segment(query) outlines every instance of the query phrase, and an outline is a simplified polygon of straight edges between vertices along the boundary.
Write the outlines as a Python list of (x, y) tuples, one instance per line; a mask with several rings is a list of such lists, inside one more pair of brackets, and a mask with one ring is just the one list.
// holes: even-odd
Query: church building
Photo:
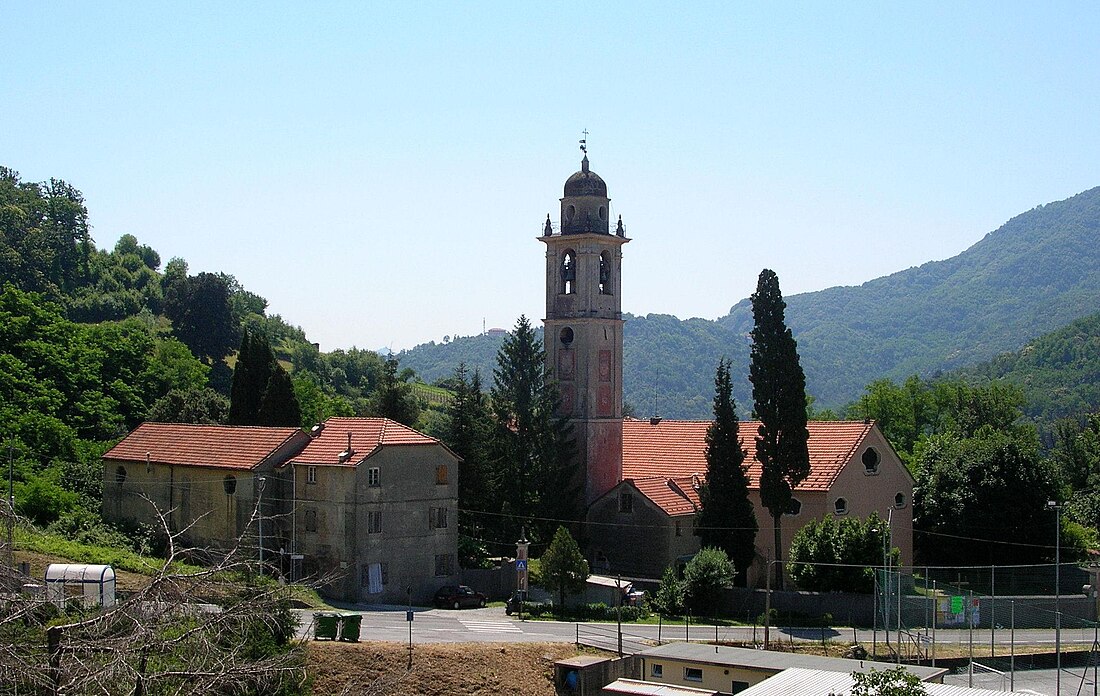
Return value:
[[(546, 245), (546, 306), (544, 338), (547, 366), (558, 383), (561, 396), (560, 412), (572, 424), (579, 466), (583, 473), (589, 539), (587, 555), (594, 572), (617, 573), (636, 578), (659, 578), (666, 567), (700, 550), (698, 537), (691, 532), (699, 503), (698, 488), (706, 477), (705, 436), (709, 421), (623, 420), (623, 320), (621, 306), (622, 248), (627, 242), (621, 216), (612, 230), (607, 184), (591, 169), (586, 152), (579, 170), (565, 181), (557, 229), (548, 214), (540, 241)], [(799, 528), (825, 515), (866, 517), (874, 510), (890, 522), (890, 544), (900, 550), (903, 565), (912, 563), (912, 476), (874, 423), (832, 421), (809, 423), (811, 474), (794, 491), (795, 503), (781, 521), (783, 544), (788, 545)], [(750, 480), (750, 495), (757, 518), (756, 560), (747, 580), (750, 585), (763, 584), (770, 557), (772, 515), (759, 502), (760, 463), (754, 458), (756, 423), (743, 422), (740, 429)]]

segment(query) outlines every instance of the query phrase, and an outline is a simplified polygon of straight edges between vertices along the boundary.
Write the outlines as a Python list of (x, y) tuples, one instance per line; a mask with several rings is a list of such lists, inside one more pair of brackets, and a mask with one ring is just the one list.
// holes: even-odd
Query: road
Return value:
[[(615, 623), (577, 623), (549, 621), (523, 621), (506, 616), (501, 606), (479, 609), (455, 610), (415, 608), (412, 626), (413, 643), (463, 642), (575, 642), (579, 636), (590, 642), (617, 647), (617, 632)], [(1003, 629), (990, 636), (990, 630), (941, 630), (936, 633), (937, 646), (969, 646), (972, 639), (977, 652), (987, 652), (992, 637), (998, 655), (1008, 655), (1013, 645), (1053, 647), (1056, 640), (1052, 629), (1019, 629), (1014, 632)], [(713, 625), (663, 626), (647, 624), (623, 624), (624, 650), (641, 649), (644, 641), (692, 640), (697, 641), (715, 640), (716, 632)], [(362, 615), (361, 640), (409, 641), (409, 628), (404, 607), (382, 609), (355, 610)], [(825, 638), (835, 643), (882, 643), (886, 637), (883, 631), (837, 627), (825, 630)], [(763, 642), (763, 627), (739, 626), (717, 628), (717, 638), (724, 642)], [(821, 629), (781, 629), (771, 628), (771, 641), (818, 642), (823, 638)], [(1061, 643), (1066, 648), (1091, 645), (1094, 639), (1093, 630), (1063, 629)], [(312, 636), (312, 611), (297, 610), (300, 617), (299, 636), (305, 638)], [(896, 641), (896, 634), (891, 633), (890, 642)]]

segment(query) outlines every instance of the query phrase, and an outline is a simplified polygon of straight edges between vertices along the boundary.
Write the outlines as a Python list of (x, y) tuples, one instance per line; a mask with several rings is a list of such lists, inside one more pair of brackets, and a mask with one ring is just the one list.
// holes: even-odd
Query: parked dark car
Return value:
[(469, 587), (460, 585), (461, 586), (445, 586), (439, 589), (433, 598), (435, 607), (459, 609), (466, 607), (486, 607), (487, 597), (483, 594), (475, 591)]

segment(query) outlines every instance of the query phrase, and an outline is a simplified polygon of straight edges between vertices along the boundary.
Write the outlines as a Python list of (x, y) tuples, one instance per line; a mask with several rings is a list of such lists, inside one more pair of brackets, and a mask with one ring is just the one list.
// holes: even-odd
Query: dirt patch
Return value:
[(462, 696), (486, 696), (500, 694), (522, 694), (554, 696), (556, 692), (553, 683), (553, 661), (579, 654), (575, 646), (561, 643), (467, 643), (414, 645), (412, 670), (408, 669), (408, 644), (390, 642), (346, 643), (311, 642), (308, 647), (308, 666), (313, 679), (312, 690), (314, 694), (338, 694), (405, 695), (452, 694)]

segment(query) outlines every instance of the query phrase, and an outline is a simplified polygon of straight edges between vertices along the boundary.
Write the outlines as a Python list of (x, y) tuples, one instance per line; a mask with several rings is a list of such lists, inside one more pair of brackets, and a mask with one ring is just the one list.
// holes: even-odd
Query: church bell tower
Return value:
[(627, 241), (620, 217), (614, 230), (610, 229), (606, 183), (590, 169), (586, 153), (579, 170), (567, 179), (561, 201), (560, 229), (555, 231), (548, 215), (540, 241), (546, 244), (546, 309), (544, 332), (547, 366), (559, 385), (561, 396), (560, 413), (571, 421), (578, 456), (585, 474), (585, 500), (586, 506), (618, 484), (622, 477), (622, 397), (623, 322), (621, 310), (621, 248)]

